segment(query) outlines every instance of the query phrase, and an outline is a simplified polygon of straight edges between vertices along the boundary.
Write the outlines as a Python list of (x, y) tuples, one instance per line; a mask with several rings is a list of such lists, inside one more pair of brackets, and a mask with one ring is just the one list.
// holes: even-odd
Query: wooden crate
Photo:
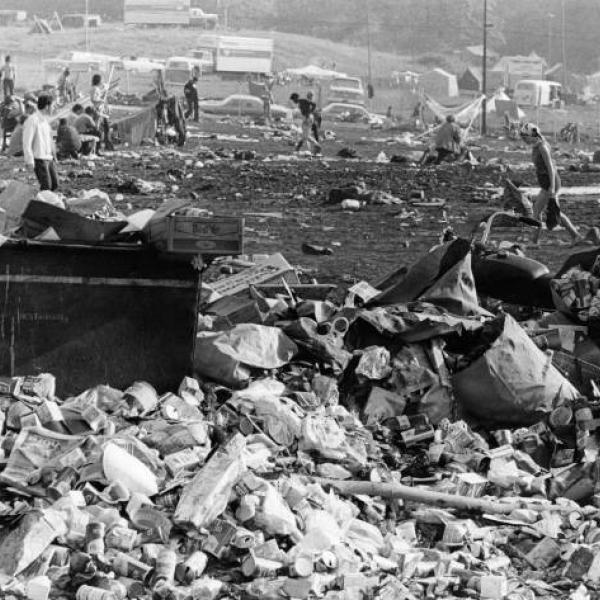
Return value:
[(238, 255), (243, 253), (243, 243), (244, 219), (236, 217), (195, 217), (172, 215), (150, 223), (147, 232), (148, 242), (160, 250), (175, 253), (210, 256), (221, 255)]

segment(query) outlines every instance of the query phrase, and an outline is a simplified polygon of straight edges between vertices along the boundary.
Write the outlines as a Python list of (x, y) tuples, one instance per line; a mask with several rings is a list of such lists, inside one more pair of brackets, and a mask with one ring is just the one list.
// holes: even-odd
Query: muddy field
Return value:
[[(99, 188), (109, 193), (117, 208), (126, 213), (158, 205), (167, 197), (194, 197), (194, 204), (220, 214), (245, 216), (246, 222), (246, 250), (248, 254), (282, 252), (289, 262), (300, 267), (308, 276), (322, 282), (351, 282), (362, 279), (374, 282), (388, 271), (415, 259), (435, 243), (447, 226), (462, 234), (468, 233), (479, 217), (491, 213), (499, 204), (497, 191), (507, 174), (534, 185), (534, 173), (527, 166), (528, 152), (524, 146), (496, 138), (486, 139), (485, 145), (475, 147), (473, 152), (487, 164), (470, 168), (452, 165), (421, 169), (394, 163), (381, 165), (374, 160), (382, 150), (388, 157), (405, 154), (410, 149), (392, 140), (394, 132), (373, 131), (361, 126), (340, 126), (335, 128), (336, 140), (324, 142), (324, 158), (295, 157), (290, 140), (285, 137), (266, 138), (265, 130), (229, 120), (225, 122), (206, 119), (196, 128), (183, 149), (145, 147), (121, 150), (94, 161), (60, 163), (61, 191), (69, 196), (82, 189)], [(369, 189), (386, 191), (403, 203), (369, 204), (358, 212), (344, 212), (338, 204), (328, 204), (328, 190), (362, 181)], [(565, 196), (561, 204), (581, 229), (600, 224), (600, 195)], [(557, 268), (570, 251), (568, 235), (563, 230), (544, 234), (541, 246), (526, 248), (526, 253)], [(570, 165), (576, 165), (578, 148), (563, 146), (557, 150), (564, 186), (600, 185), (600, 174), (569, 171)], [(141, 194), (128, 192), (125, 185), (132, 177), (168, 183), (168, 193)], [(33, 179), (24, 169), (20, 159), (0, 158), (0, 178)], [(426, 198), (446, 199), (444, 208), (418, 208), (409, 204), (410, 193), (422, 189)], [(495, 238), (519, 241), (525, 248), (531, 232), (523, 228), (501, 231)], [(334, 253), (322, 256), (305, 255), (301, 248), (304, 242), (327, 246)], [(345, 160), (336, 157), (341, 148), (355, 148), (361, 159)], [(247, 161), (234, 158), (210, 158), (209, 150), (223, 157), (236, 151), (246, 152)]]

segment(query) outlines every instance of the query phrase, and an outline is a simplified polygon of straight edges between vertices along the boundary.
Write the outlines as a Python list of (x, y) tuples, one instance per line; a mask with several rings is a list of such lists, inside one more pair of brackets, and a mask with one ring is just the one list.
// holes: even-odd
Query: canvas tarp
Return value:
[(470, 128), (473, 122), (479, 114), (484, 97), (483, 95), (465, 104), (455, 107), (446, 107), (441, 104), (431, 97), (425, 94), (424, 99), (427, 106), (439, 120), (444, 121), (448, 115), (454, 115), (456, 122), (462, 126)]
[(119, 120), (115, 124), (119, 138), (122, 143), (127, 143), (132, 146), (140, 145), (143, 139), (149, 138), (153, 139), (156, 134), (156, 111), (154, 106), (149, 106), (131, 115)]

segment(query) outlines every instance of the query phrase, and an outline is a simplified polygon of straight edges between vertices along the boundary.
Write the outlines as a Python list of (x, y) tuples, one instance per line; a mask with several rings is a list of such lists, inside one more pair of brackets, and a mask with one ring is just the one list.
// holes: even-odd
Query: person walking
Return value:
[(311, 149), (315, 155), (322, 153), (321, 152), (321, 146), (314, 138), (312, 128), (314, 120), (313, 109), (314, 104), (305, 98), (300, 98), (296, 92), (290, 95), (290, 100), (299, 108), (302, 118), (302, 127), (301, 125), (302, 136), (295, 148), (297, 153), (305, 143), (310, 151)]
[[(582, 243), (584, 239), (568, 217), (561, 211), (558, 198), (561, 186), (561, 181), (551, 155), (550, 146), (536, 125), (528, 123), (521, 128), (520, 135), (522, 140), (532, 148), (532, 161), (535, 169), (540, 191), (535, 199), (533, 209), (533, 217), (540, 221), (545, 211), (547, 228), (551, 230), (560, 224), (566, 228), (572, 239), (573, 245)], [(541, 225), (534, 237), (534, 243), (538, 244), (542, 229)]]
[(187, 119), (193, 115), (193, 120), (198, 123), (199, 119), (199, 100), (198, 91), (196, 86), (199, 80), (197, 75), (193, 75), (184, 86), (184, 95), (186, 100), (187, 108), (184, 117)]
[(51, 95), (43, 94), (37, 98), (37, 110), (27, 118), (24, 125), (23, 134), (23, 147), (24, 161), (27, 167), (33, 169), (42, 191), (47, 190), (55, 191), (58, 187), (58, 179), (55, 164), (55, 153), (51, 128), (48, 119), (51, 113), (52, 99)]
[(273, 89), (275, 80), (272, 74), (268, 74), (265, 79), (263, 83), (263, 91), (262, 95), (263, 107), (263, 116), (265, 123), (268, 127), (272, 127), (271, 107), (273, 103)]
[(5, 99), (10, 96), (14, 95), (15, 82), (16, 76), (16, 70), (14, 65), (11, 60), (11, 56), (6, 55), (4, 64), (0, 70), (0, 74), (2, 78), (3, 86), (3, 94)]
[(317, 143), (320, 143), (320, 132), (322, 121), (322, 115), (318, 109), (317, 105), (314, 101), (314, 96), (312, 90), (307, 93), (307, 99), (311, 104), (312, 118), (313, 116), (312, 132), (313, 136)]

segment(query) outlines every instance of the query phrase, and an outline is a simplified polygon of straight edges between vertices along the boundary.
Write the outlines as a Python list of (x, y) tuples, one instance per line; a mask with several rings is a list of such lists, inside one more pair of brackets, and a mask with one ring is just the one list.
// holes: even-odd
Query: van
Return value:
[(182, 57), (171, 57), (167, 59), (165, 69), (165, 82), (170, 85), (180, 86), (184, 86), (193, 74), (202, 75), (203, 71), (202, 61), (200, 59), (196, 59), (189, 57)]
[(215, 61), (214, 52), (210, 50), (202, 48), (196, 48), (189, 51), (190, 56), (197, 60), (202, 66), (202, 72), (205, 73), (214, 72), (215, 68)]
[(330, 103), (347, 103), (365, 105), (365, 91), (362, 82), (360, 78), (342, 76), (338, 76), (331, 80), (327, 101)]
[(552, 81), (540, 80), (531, 80), (527, 79), (518, 81), (515, 86), (514, 95), (514, 99), (519, 106), (538, 107), (546, 106), (556, 108), (560, 108), (562, 97), (562, 87), (560, 83)]

